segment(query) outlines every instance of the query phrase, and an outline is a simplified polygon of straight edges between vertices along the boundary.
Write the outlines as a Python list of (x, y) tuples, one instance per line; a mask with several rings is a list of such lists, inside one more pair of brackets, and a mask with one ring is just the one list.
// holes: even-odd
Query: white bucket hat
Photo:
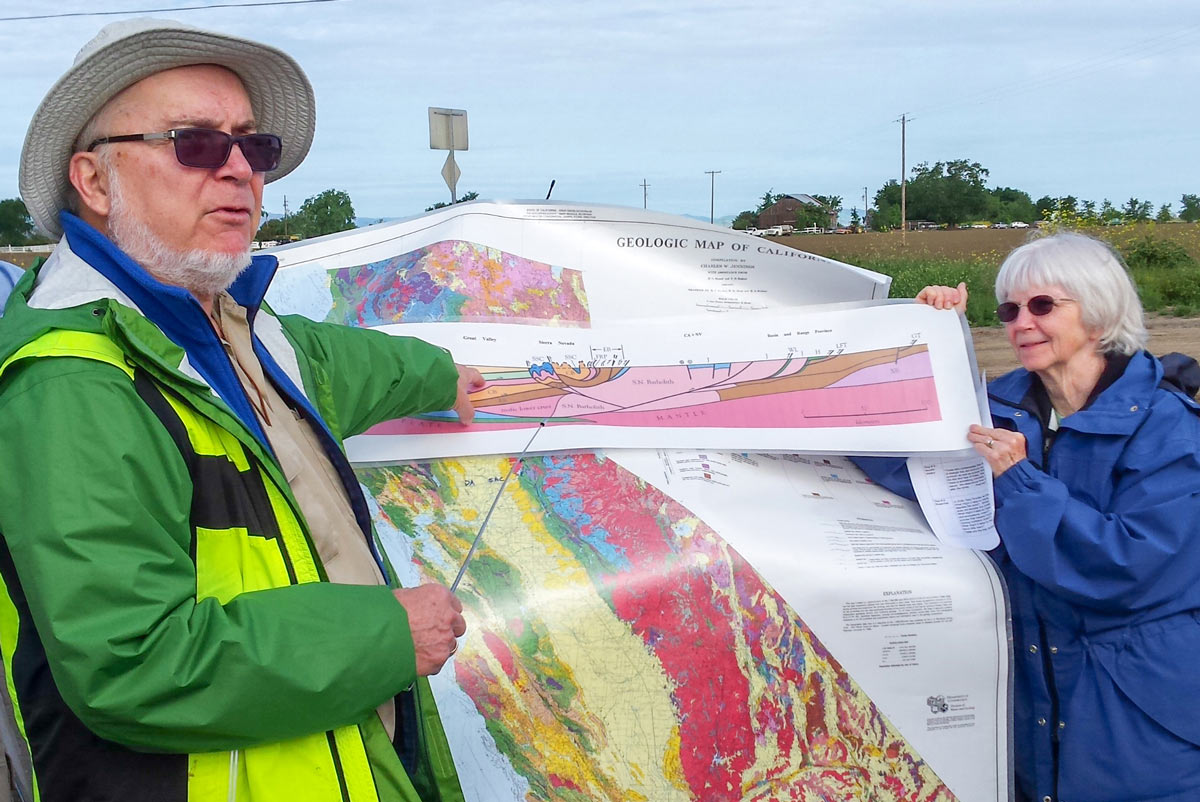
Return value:
[(121, 90), (155, 73), (182, 66), (211, 63), (226, 67), (238, 75), (247, 90), (259, 131), (280, 135), (283, 147), (279, 168), (266, 174), (267, 183), (282, 178), (298, 166), (311, 147), (315, 126), (315, 97), (304, 71), (290, 56), (270, 46), (168, 20), (141, 18), (108, 24), (79, 51), (74, 64), (48, 92), (32, 118), (22, 150), (19, 175), (20, 193), (36, 226), (51, 237), (61, 236), (58, 213), (69, 205), (68, 165), (79, 133), (96, 112)]

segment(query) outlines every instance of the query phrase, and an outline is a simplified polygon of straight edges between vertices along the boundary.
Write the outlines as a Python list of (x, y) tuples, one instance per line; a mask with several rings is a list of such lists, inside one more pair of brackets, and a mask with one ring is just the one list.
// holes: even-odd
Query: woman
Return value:
[[(995, 380), (989, 388), (993, 426), (972, 426), (967, 437), (990, 464), (994, 477), (997, 528), (1003, 543), (994, 553), (1010, 588), (1015, 653), (1015, 766), (1019, 799), (1070, 802), (1200, 800), (1200, 408), (1165, 380), (1161, 363), (1143, 349), (1147, 338), (1137, 294), (1117, 255), (1105, 244), (1079, 234), (1059, 234), (1025, 244), (1005, 259), (996, 282), (997, 312), (1022, 368)], [(937, 308), (965, 310), (966, 286), (926, 288), (916, 298)], [(895, 488), (899, 471), (876, 478)], [(867, 472), (878, 474), (890, 467), (873, 460)]]

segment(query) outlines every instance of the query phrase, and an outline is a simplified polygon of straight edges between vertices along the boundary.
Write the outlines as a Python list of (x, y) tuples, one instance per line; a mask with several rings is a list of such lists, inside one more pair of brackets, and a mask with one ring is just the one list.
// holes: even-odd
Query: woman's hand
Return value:
[(1018, 462), (1026, 458), (1027, 452), (1025, 435), (1004, 429), (983, 427), (979, 425), (970, 425), (968, 435), (968, 439), (979, 453), (984, 456), (991, 468), (995, 478), (999, 476)]
[(960, 282), (956, 288), (945, 286), (935, 285), (927, 286), (918, 293), (915, 299), (918, 302), (927, 304), (937, 309), (953, 309), (965, 315), (968, 294), (965, 282)]

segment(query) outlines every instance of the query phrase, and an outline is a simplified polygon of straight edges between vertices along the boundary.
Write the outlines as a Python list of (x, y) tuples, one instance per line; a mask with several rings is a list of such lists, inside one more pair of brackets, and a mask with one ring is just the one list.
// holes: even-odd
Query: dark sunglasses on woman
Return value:
[(1039, 295), (1031, 298), (1024, 304), (1019, 304), (1011, 301), (1000, 304), (996, 309), (996, 315), (1002, 323), (1010, 323), (1016, 319), (1022, 306), (1027, 307), (1033, 316), (1044, 316), (1048, 314), (1061, 302), (1070, 302), (1074, 299), (1061, 298), (1056, 299), (1048, 295)]

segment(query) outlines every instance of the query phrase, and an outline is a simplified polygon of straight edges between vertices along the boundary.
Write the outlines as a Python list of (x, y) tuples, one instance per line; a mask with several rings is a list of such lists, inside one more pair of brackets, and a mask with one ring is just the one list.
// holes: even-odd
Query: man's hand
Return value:
[(428, 676), (438, 673), (448, 659), (457, 649), (457, 638), (465, 634), (466, 626), (461, 603), (445, 586), (437, 584), (428, 584), (413, 588), (394, 589), (393, 594), (406, 611), (415, 649), (417, 675)]
[(479, 371), (472, 367), (455, 364), (458, 372), (457, 394), (455, 402), (452, 408), (463, 425), (470, 424), (473, 420), (475, 412), (474, 406), (468, 393), (482, 390), (487, 383)]
[(965, 282), (960, 282), (957, 287), (953, 287), (934, 285), (925, 287), (917, 295), (915, 300), (932, 306), (937, 309), (953, 309), (965, 315), (968, 292)]

